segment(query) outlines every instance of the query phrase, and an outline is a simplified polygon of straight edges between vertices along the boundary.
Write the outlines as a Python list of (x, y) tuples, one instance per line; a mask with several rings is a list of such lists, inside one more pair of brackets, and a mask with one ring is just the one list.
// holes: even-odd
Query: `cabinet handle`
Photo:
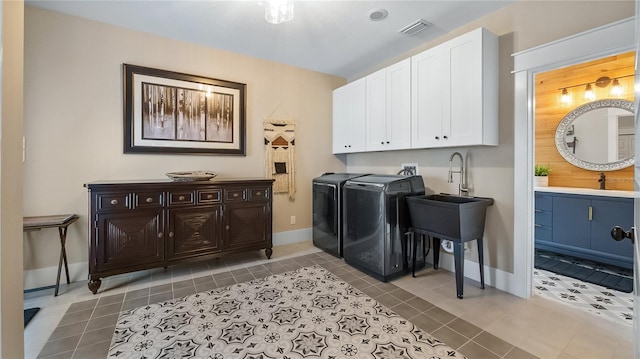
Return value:
[(147, 198), (146, 199), (147, 204), (148, 203), (152, 203), (153, 202), (153, 198), (149, 197)]
[(380, 143), (384, 145), (384, 141), (380, 141), (382, 142)]
[(177, 198), (181, 201), (185, 200), (185, 196), (182, 196), (182, 195)]
[(590, 205), (589, 207), (589, 221), (592, 221), (593, 219), (593, 209)]
[(213, 197), (213, 195), (212, 194), (208, 194), (207, 197), (207, 199), (212, 199)]
[(237, 197), (240, 195), (238, 193), (234, 193), (233, 196), (233, 197)]
[(163, 236), (164, 236), (162, 232), (159, 232), (157, 236), (159, 237), (157, 238), (163, 238)]
[(118, 204), (118, 200), (114, 199), (110, 201), (111, 205), (116, 205)]
[(260, 192), (259, 190), (257, 193), (256, 191), (256, 196), (261, 196), (262, 194), (261, 190)]
[(390, 141), (385, 142), (388, 144), (390, 144)]
[(225, 228), (225, 230), (229, 230), (229, 225), (226, 225)]
[(168, 238), (173, 238), (174, 234), (173, 232), (169, 232), (168, 236), (170, 237)]
[(445, 139), (445, 140), (449, 138), (445, 135), (444, 137), (443, 135), (443, 139)]
[(435, 136), (435, 139), (438, 140), (440, 139), (439, 136)]
[(542, 210), (538, 209), (533, 210), (536, 212), (542, 212)]
[(534, 224), (535, 227), (543, 227), (539, 224)]

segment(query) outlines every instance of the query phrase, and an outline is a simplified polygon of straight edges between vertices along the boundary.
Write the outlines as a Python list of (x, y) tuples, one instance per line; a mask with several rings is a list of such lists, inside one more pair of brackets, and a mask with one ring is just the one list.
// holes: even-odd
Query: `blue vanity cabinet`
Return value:
[(536, 243), (541, 243), (552, 242), (553, 237), (552, 216), (553, 212), (552, 201), (552, 196), (541, 192), (535, 193), (535, 202), (534, 237)]
[(615, 242), (610, 235), (611, 229), (615, 226), (619, 226), (627, 230), (633, 226), (633, 198), (614, 197), (537, 191), (535, 195), (535, 244), (536, 248), (629, 268), (633, 267), (633, 244), (629, 241)]
[(554, 212), (553, 219), (553, 242), (562, 245), (581, 248), (590, 248), (590, 226), (589, 215), (591, 200), (583, 198), (580, 196), (575, 197), (553, 196), (553, 203)]
[(592, 200), (593, 215), (591, 225), (591, 236), (590, 249), (610, 254), (614, 256), (619, 256), (633, 260), (633, 245), (631, 241), (627, 240), (619, 242), (613, 241), (610, 235), (612, 227), (616, 225), (627, 231), (633, 226), (633, 199), (629, 198), (612, 198), (604, 200), (597, 199)]

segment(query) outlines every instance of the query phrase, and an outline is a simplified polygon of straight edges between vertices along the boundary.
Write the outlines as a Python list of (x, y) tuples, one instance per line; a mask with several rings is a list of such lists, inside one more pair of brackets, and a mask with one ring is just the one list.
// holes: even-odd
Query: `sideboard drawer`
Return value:
[(247, 198), (246, 195), (247, 192), (246, 189), (229, 189), (224, 193), (226, 194), (225, 199), (226, 202), (231, 202), (246, 201)]
[(144, 192), (140, 193), (133, 193), (133, 201), (135, 208), (154, 208), (163, 207), (164, 203), (164, 192)]
[(265, 188), (250, 188), (249, 191), (250, 194), (249, 199), (251, 201), (265, 201), (269, 199), (269, 192), (268, 188), (264, 187)]
[(96, 194), (97, 206), (96, 210), (101, 211), (118, 210), (127, 209), (131, 208), (130, 203), (130, 198), (128, 193), (107, 193), (105, 194)]
[(182, 205), (195, 204), (195, 191), (173, 191), (169, 193), (169, 201), (168, 206)]
[(222, 190), (220, 189), (214, 189), (210, 190), (206, 190), (198, 191), (198, 203), (218, 203), (222, 201)]

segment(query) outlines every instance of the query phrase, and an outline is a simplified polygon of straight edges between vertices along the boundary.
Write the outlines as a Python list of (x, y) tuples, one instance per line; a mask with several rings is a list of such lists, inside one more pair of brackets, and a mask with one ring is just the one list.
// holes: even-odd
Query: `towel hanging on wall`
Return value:
[(274, 179), (273, 193), (288, 193), (290, 200), (294, 200), (296, 191), (295, 180), (295, 125), (294, 120), (286, 119), (266, 118), (264, 122), (265, 165), (265, 177), (269, 179)]

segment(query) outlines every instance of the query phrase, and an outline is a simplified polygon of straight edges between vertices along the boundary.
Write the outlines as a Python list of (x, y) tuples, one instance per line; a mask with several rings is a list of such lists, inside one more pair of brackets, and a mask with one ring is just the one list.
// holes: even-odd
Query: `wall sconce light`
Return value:
[(572, 101), (571, 96), (568, 92), (566, 88), (563, 88), (562, 91), (561, 96), (561, 100), (560, 98), (561, 103), (568, 105), (571, 104)]
[(293, 20), (293, 0), (266, 0), (265, 3), (265, 20), (270, 23), (275, 24), (279, 24), (283, 22)]
[(611, 84), (610, 95), (616, 97), (620, 97), (624, 93), (624, 89), (619, 80), (620, 79), (628, 77), (632, 77), (635, 75), (630, 75), (620, 76), (613, 79), (607, 76), (599, 77), (595, 82), (585, 83), (563, 87), (558, 89), (561, 91), (561, 98), (560, 100), (562, 104), (571, 104), (571, 93), (567, 90), (576, 87), (585, 86), (584, 98), (589, 101), (592, 101), (596, 99), (596, 92), (593, 87), (592, 84), (600, 88), (605, 88)]
[(591, 101), (595, 100), (596, 97), (592, 87), (591, 84), (587, 84), (585, 90), (584, 96), (587, 100)]
[(614, 96), (618, 97), (622, 95), (623, 93), (622, 87), (620, 84), (618, 79), (617, 78), (613, 80), (613, 82), (611, 90), (611, 94)]

